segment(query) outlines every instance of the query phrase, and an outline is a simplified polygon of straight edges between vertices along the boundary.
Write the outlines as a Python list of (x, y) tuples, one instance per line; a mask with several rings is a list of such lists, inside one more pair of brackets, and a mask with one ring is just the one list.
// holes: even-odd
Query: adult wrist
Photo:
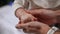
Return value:
[(48, 29), (47, 27), (44, 34), (48, 34), (47, 33), (51, 28), (52, 27), (48, 27)]
[(58, 29), (58, 28), (54, 26), (55, 27), (53, 27), (46, 33), (49, 34), (54, 34)]
[(44, 29), (39, 31), (40, 33), (41, 34), (47, 34), (47, 32), (52, 28), (48, 26), (47, 25)]
[(58, 30), (53, 34), (60, 34), (60, 30)]

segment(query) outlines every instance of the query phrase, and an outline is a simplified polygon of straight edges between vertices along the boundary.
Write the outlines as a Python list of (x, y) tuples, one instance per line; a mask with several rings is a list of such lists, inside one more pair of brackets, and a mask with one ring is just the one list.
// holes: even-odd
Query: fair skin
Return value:
[(60, 34), (60, 30), (58, 30), (53, 34)]
[[(46, 34), (47, 32), (50, 28), (49, 26), (43, 23), (36, 21), (31, 21), (33, 22), (29, 22), (24, 24), (18, 24), (20, 30), (21, 29), (27, 29), (23, 32), (28, 32), (37, 33), (41, 34)], [(44, 30), (44, 33), (43, 32)]]
[[(24, 9), (19, 9), (16, 13), (17, 17), (21, 20), (21, 22), (24, 22), (25, 23), (25, 22), (28, 22), (33, 20), (34, 21), (34, 20), (37, 20), (46, 23), (46, 24), (51, 25), (51, 24), (56, 22), (56, 17), (55, 17), (55, 13), (52, 11), (51, 10), (39, 9), (38, 10), (24, 10)], [(20, 15), (22, 15), (21, 17)], [(25, 18), (25, 16), (27, 17)], [(24, 19), (22, 17), (24, 17)], [(48, 22), (47, 22), (48, 19)], [(48, 24), (49, 21), (49, 24)], [(28, 13), (28, 12), (30, 12)], [(52, 14), (50, 15), (50, 14)], [(41, 18), (41, 17), (43, 17)], [(30, 19), (28, 20), (28, 19)], [(22, 10), (22, 11), (21, 10)], [(38, 12), (37, 11), (38, 11)], [(35, 14), (34, 14), (35, 13)], [(20, 18), (21, 18), (21, 19)], [(43, 19), (42, 19), (43, 18)]]
[[(31, 21), (33, 22), (29, 22), (24, 24), (18, 24), (19, 29), (25, 29), (22, 31), (29, 33), (41, 34), (47, 34), (48, 30), (52, 28), (48, 26), (48, 25), (41, 22), (35, 21)], [(53, 34), (60, 34), (60, 29), (59, 31), (57, 31)]]
[[(39, 9), (39, 10), (37, 9), (36, 10), (25, 10), (24, 8), (19, 8), (19, 9), (17, 9), (17, 11), (16, 11), (16, 16), (19, 18), (19, 20), (21, 20), (20, 23), (27, 23), (27, 22), (31, 22), (31, 21), (38, 21), (50, 25), (56, 23), (56, 20), (55, 17), (52, 15), (53, 17), (51, 17), (46, 14), (46, 10), (44, 9), (44, 11), (41, 10)], [(56, 11), (51, 11), (54, 12), (56, 15), (60, 15), (60, 10), (56, 10)], [(49, 12), (47, 10), (48, 14), (48, 15), (51, 10), (49, 10)], [(43, 12), (43, 14), (40, 13)], [(37, 11), (39, 11), (37, 12)], [(41, 18), (42, 17), (42, 18)], [(47, 18), (46, 17), (47, 17)], [(45, 19), (46, 18), (46, 19)], [(53, 19), (52, 19), (53, 18)]]
[[(55, 10), (55, 11), (54, 10), (38, 9), (37, 10), (32, 10), (27, 13), (31, 13), (32, 15), (36, 15), (41, 17), (40, 15), (44, 16), (43, 18), (45, 17), (45, 18), (51, 15), (51, 17), (49, 19), (51, 19), (52, 21), (50, 21), (51, 23), (50, 24), (52, 23), (53, 20), (56, 21), (57, 20), (58, 23), (60, 23), (60, 10)], [(51, 18), (54, 18), (54, 19), (51, 19)], [(57, 19), (55, 20), (55, 18)], [(49, 14), (51, 14), (49, 15)], [(37, 12), (38, 11), (38, 12)], [(42, 14), (43, 14), (43, 15)], [(44, 15), (45, 15), (45, 16)], [(47, 15), (47, 16), (46, 16)], [(46, 16), (46, 17), (45, 16)], [(49, 20), (48, 21), (49, 21)]]
[(36, 18), (30, 14), (26, 12), (26, 10), (22, 8), (23, 9), (19, 8), (21, 9), (17, 9), (16, 14), (16, 15), (19, 19), (20, 21), (21, 19), (21, 23), (24, 23), (36, 20), (38, 19)]
[[(53, 12), (55, 11), (43, 9), (37, 9), (35, 10), (31, 10), (27, 13), (33, 14), (31, 15), (37, 16), (35, 17), (39, 20), (37, 21), (40, 21), (49, 25), (51, 25), (57, 22), (56, 19), (56, 14)], [(39, 18), (40, 18), (41, 19), (39, 19)]]
[[(32, 21), (37, 21), (38, 16), (37, 18), (32, 15), (41, 14), (41, 11), (43, 12), (43, 15), (42, 16), (44, 15), (47, 15), (46, 17), (48, 17), (48, 15), (47, 14), (50, 14), (48, 13), (46, 14), (46, 11), (45, 12), (41, 10), (30, 10), (31, 11), (31, 13), (30, 12), (28, 13), (29, 10), (19, 9), (16, 11), (16, 14), (17, 16), (21, 21), (19, 22), (19, 24), (17, 24), (17, 28), (20, 29), (20, 26), (22, 24), (28, 23)], [(39, 32), (44, 34), (46, 34), (47, 31), (50, 29), (50, 27), (46, 27), (47, 26), (53, 23), (49, 23), (48, 25), (44, 25), (43, 24), (41, 25), (39, 24), (40, 26), (40, 28), (43, 27), (42, 30), (38, 31)], [(52, 21), (51, 22), (53, 22), (53, 20), (55, 20), (55, 18), (52, 17), (55, 17), (55, 15), (52, 13), (53, 15), (50, 18), (53, 18), (53, 19), (51, 19)], [(41, 32), (42, 30), (46, 30), (44, 31), (45, 33)], [(47, 21), (47, 20), (44, 21), (49, 22), (50, 20)], [(60, 34), (57, 32), (55, 34)], [(25, 16), (28, 18), (25, 18)], [(29, 28), (26, 28), (26, 29), (29, 29)], [(46, 28), (46, 29), (43, 29), (43, 28)], [(34, 13), (34, 11), (36, 12)], [(45, 26), (45, 27), (42, 26)], [(23, 29), (24, 27), (22, 28)], [(40, 11), (40, 13), (39, 12)], [(20, 15), (22, 15), (20, 16)], [(22, 12), (21, 11), (22, 11)], [(38, 11), (38, 12), (37, 11)], [(57, 13), (58, 14), (58, 13)], [(24, 17), (24, 18), (23, 18)], [(40, 17), (39, 17), (40, 18)], [(55, 22), (55, 21), (54, 22)], [(34, 25), (35, 26), (35, 25)], [(32, 28), (33, 29), (33, 28)], [(31, 29), (30, 30), (31, 30)], [(36, 30), (37, 31), (37, 30)]]

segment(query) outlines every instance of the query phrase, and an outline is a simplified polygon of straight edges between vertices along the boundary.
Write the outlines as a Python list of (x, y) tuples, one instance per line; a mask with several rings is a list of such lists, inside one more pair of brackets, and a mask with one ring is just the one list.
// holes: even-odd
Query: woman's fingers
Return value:
[(28, 24), (17, 24), (16, 28), (19, 29), (28, 28)]
[(40, 26), (40, 22), (33, 21), (31, 22), (21, 24), (17, 24), (16, 28), (29, 28), (30, 27), (39, 29), (40, 28), (39, 24)]
[(28, 27), (30, 28), (26, 28), (22, 30), (25, 32), (28, 33), (32, 33), (35, 32), (33, 33), (39, 32), (39, 29)]

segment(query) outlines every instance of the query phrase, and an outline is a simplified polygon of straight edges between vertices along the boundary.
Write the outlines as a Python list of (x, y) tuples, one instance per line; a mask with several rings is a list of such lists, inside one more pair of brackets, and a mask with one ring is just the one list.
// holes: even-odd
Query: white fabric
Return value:
[(19, 30), (15, 28), (16, 24), (18, 23), (18, 19), (15, 17), (14, 12), (11, 6), (7, 5), (8, 6), (0, 7), (0, 34), (26, 34), (21, 30)]
[(60, 5), (60, 0), (32, 0), (35, 4), (41, 7), (46, 8), (52, 8), (56, 7)]
[[(32, 2), (30, 2), (31, 0), (27, 0), (28, 1), (29, 3), (29, 9), (31, 9), (32, 5), (33, 5), (36, 4), (37, 6), (45, 8), (54, 8), (60, 5), (60, 0), (32, 0), (33, 1), (34, 4), (32, 4)], [(23, 4), (27, 3), (25, 2), (26, 0), (20, 0), (15, 0), (14, 5), (15, 6), (13, 6), (15, 10), (18, 8), (24, 6), (22, 5), (26, 6)], [(33, 7), (34, 7), (35, 6), (33, 6)]]
[(13, 7), (13, 10), (15, 10), (21, 7), (26, 6), (24, 5), (26, 2), (26, 0), (15, 0), (12, 7)]

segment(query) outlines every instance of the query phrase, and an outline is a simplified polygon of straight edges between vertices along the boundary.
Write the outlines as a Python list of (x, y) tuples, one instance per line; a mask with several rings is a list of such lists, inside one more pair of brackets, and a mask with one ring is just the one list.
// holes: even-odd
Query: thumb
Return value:
[(19, 29), (28, 28), (28, 24), (17, 24), (16, 28)]

